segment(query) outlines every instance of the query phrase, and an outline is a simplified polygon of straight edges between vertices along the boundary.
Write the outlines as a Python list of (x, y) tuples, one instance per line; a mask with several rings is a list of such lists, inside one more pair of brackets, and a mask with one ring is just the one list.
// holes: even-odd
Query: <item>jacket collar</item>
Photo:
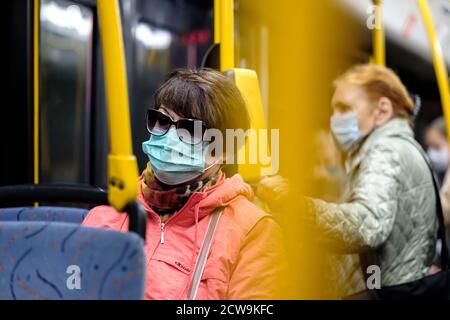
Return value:
[(393, 118), (382, 126), (375, 129), (368, 135), (362, 139), (362, 141), (348, 154), (345, 165), (347, 173), (352, 172), (360, 163), (370, 149), (381, 139), (386, 137), (390, 137), (397, 136), (413, 139), (414, 135), (413, 131), (407, 119), (401, 118)]
[[(250, 186), (244, 182), (240, 175), (237, 174), (230, 178), (225, 178), (223, 173), (215, 185), (202, 192), (194, 192), (184, 206), (170, 217), (168, 221), (176, 219), (178, 224), (188, 226), (195, 223), (195, 211), (198, 210), (198, 220), (212, 213), (216, 208), (226, 206), (236, 198), (242, 196), (250, 200), (253, 198), (253, 192)], [(159, 217), (148, 205), (144, 199), (140, 182), (138, 185), (138, 198), (150, 216), (155, 221), (159, 221)]]

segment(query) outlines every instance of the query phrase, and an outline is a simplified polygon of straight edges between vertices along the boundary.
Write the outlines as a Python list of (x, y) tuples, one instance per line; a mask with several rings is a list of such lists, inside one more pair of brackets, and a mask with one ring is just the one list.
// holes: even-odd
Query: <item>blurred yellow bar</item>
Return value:
[[(428, 4), (426, 0), (417, 0), (418, 5), (421, 13), (428, 36), (431, 48), (432, 56), (436, 77), (438, 84), (441, 100), (444, 115), (446, 122), (447, 128), (450, 128), (450, 89), (448, 75), (446, 68), (445, 60), (443, 55), (441, 46), (434, 27), (430, 10)], [(447, 130), (449, 135), (449, 141), (450, 139), (450, 130)]]
[(137, 163), (132, 151), (128, 93), (126, 67), (120, 15), (120, 9), (118, 0), (97, 0), (104, 66), (106, 91), (108, 110), (108, 118), (110, 142), (110, 154), (108, 160), (108, 176), (109, 182), (108, 195), (109, 203), (120, 211), (130, 202), (136, 200), (137, 190), (138, 172)]
[(383, 5), (382, 0), (374, 0), (373, 2), (376, 7), (375, 12), (375, 27), (373, 31), (373, 48), (374, 52), (373, 59), (373, 63), (379, 65), (385, 66), (386, 62), (385, 43), (385, 36), (383, 16)]

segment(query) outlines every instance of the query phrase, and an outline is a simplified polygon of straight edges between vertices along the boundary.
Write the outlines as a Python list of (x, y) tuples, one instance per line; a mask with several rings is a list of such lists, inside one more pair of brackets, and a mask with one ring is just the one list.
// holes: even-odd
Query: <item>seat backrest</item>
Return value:
[(85, 300), (98, 299), (142, 299), (144, 294), (146, 262), (143, 246), (143, 240), (134, 233), (123, 233), (110, 230), (91, 228), (69, 223), (37, 222), (0, 222), (0, 299), (38, 300), (43, 299)]
[(52, 221), (65, 222), (76, 223), (81, 224), (88, 212), (88, 210), (84, 209), (64, 207), (28, 207), (6, 208), (0, 208), (0, 221)]

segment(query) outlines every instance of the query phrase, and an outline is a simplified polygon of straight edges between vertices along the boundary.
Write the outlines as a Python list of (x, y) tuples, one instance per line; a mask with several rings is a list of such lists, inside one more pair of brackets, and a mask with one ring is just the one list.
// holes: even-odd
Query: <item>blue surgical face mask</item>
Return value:
[(348, 152), (362, 139), (362, 135), (358, 127), (358, 122), (356, 113), (352, 112), (344, 114), (332, 116), (330, 122), (331, 130), (333, 134), (339, 145), (340, 149), (344, 152)]
[(152, 168), (157, 179), (163, 183), (169, 185), (178, 185), (193, 180), (202, 175), (205, 171), (205, 162), (206, 148), (205, 144), (200, 143), (195, 145), (188, 144), (180, 140), (175, 128), (171, 127), (165, 135), (161, 136), (152, 135), (149, 140), (142, 144), (143, 151), (149, 158)]

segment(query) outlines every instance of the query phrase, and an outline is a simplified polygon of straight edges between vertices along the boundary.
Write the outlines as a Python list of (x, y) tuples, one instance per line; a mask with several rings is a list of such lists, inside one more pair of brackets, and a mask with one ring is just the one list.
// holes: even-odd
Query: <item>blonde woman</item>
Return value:
[[(326, 294), (335, 298), (356, 294), (366, 289), (368, 281), (382, 287), (387, 287), (415, 281), (438, 271), (432, 265), (438, 226), (436, 197), (431, 172), (423, 157), (424, 152), (414, 139), (412, 127), (413, 103), (404, 85), (393, 71), (384, 67), (372, 65), (359, 65), (350, 69), (335, 81), (335, 91), (331, 102), (332, 114), (330, 121), (331, 131), (346, 160), (345, 164), (347, 184), (340, 200), (336, 202), (306, 198), (307, 207), (304, 222), (307, 226), (315, 229), (315, 233), (328, 252), (320, 253), (333, 271)], [(266, 202), (281, 196), (279, 202), (286, 201), (286, 195), (276, 191), (287, 187), (287, 180), (278, 176), (263, 179), (258, 187), (258, 196)], [(443, 198), (442, 205), (444, 214), (448, 204)], [(358, 294), (358, 298), (373, 298), (369, 295)]]
[(332, 102), (331, 130), (339, 146), (346, 156), (346, 166), (349, 182), (340, 203), (331, 203), (316, 199), (308, 200), (319, 236), (336, 255), (332, 263), (338, 274), (337, 278), (342, 296), (356, 293), (366, 288), (365, 278), (371, 275), (366, 269), (372, 265), (379, 267), (381, 286), (395, 285), (419, 279), (426, 275), (434, 255), (437, 229), (436, 204), (431, 174), (415, 142), (412, 126), (413, 103), (405, 87), (395, 73), (388, 68), (371, 65), (360, 65), (350, 69), (335, 81), (335, 90)]

